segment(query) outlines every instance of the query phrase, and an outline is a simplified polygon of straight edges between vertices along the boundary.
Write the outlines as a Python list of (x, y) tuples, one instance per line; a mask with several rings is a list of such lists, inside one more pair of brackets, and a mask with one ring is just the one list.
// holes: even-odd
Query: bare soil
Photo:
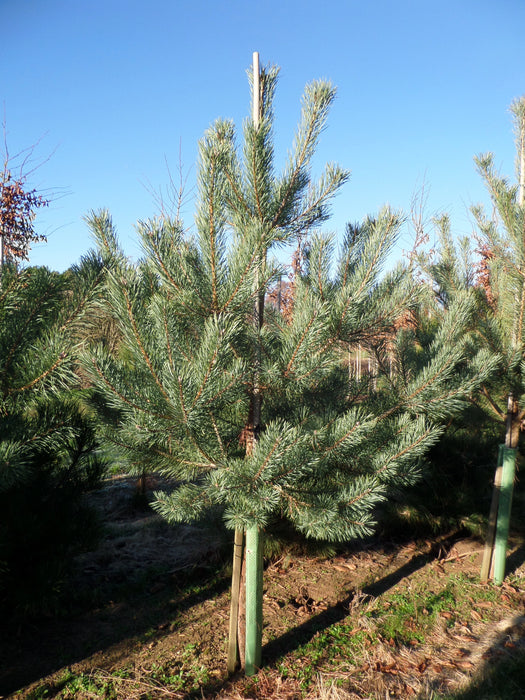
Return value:
[[(264, 595), (263, 670), (256, 681), (239, 676), (228, 680), (225, 673), (229, 607), (229, 576), (225, 567), (231, 546), (218, 524), (210, 523), (210, 527), (168, 526), (149, 510), (132, 507), (134, 486), (129, 479), (115, 477), (91, 497), (105, 518), (105, 534), (98, 550), (81, 555), (68, 597), (74, 601), (58, 615), (7, 629), (0, 643), (0, 698), (155, 698), (160, 697), (249, 698), (356, 698), (431, 697), (457, 691), (494, 659), (525, 652), (525, 550), (519, 537), (512, 542), (506, 584), (493, 591), (493, 600), (472, 597), (453, 614), (443, 609), (431, 633), (422, 640), (401, 645), (374, 632), (372, 612), (393, 592), (416, 597), (433, 590), (441, 592), (454, 577), (468, 580), (477, 587), (483, 543), (456, 531), (426, 539), (390, 542), (372, 540), (327, 556), (286, 551), (272, 559), (265, 570)], [(365, 639), (356, 658), (338, 659), (337, 664), (320, 661), (315, 671), (322, 685), (300, 684), (296, 668), (312, 662), (306, 646), (336, 623), (349, 622), (346, 634)], [(70, 678), (99, 679), (92, 687), (85, 682), (72, 691)], [(337, 680), (341, 689), (328, 694), (327, 686)], [(109, 686), (100, 685), (103, 678), (111, 679)], [(172, 684), (176, 670), (179, 687)]]

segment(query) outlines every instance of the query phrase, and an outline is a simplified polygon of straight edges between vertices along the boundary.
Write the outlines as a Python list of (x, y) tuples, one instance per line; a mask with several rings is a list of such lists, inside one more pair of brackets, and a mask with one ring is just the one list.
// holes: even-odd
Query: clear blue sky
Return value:
[[(352, 171), (352, 177), (335, 202), (328, 229), (342, 232), (346, 221), (357, 221), (386, 203), (408, 211), (414, 193), (425, 181), (428, 193), (427, 214), (449, 211), (456, 234), (472, 232), (467, 207), (486, 198), (472, 161), (475, 153), (494, 151), (497, 165), (511, 177), (514, 173), (513, 133), (508, 108), (513, 99), (525, 93), (523, 62), (525, 15), (525, 0), (327, 0), (323, 3), (306, 0), (220, 0), (0, 0), (0, 57), (1, 75), (0, 88), (11, 154), (42, 139), (35, 152), (36, 161), (50, 157), (35, 173), (30, 184), (62, 194), (37, 219), (38, 232), (48, 234), (48, 242), (32, 249), (31, 262), (63, 271), (89, 249), (91, 242), (83, 217), (92, 209), (109, 208), (126, 251), (133, 258), (140, 254), (133, 223), (158, 213), (152, 192), (168, 185), (167, 163), (176, 178), (181, 154), (184, 172), (194, 179), (198, 138), (217, 116), (233, 118), (240, 127), (250, 105), (246, 72), (254, 50), (260, 51), (261, 61), (282, 66), (276, 104), (276, 146), (283, 162), (293, 137), (304, 85), (314, 78), (329, 78), (338, 86), (338, 96), (320, 145), (315, 167), (334, 160)], [(189, 202), (183, 215), (188, 226), (192, 223), (193, 205)], [(401, 245), (410, 246), (408, 232)]]

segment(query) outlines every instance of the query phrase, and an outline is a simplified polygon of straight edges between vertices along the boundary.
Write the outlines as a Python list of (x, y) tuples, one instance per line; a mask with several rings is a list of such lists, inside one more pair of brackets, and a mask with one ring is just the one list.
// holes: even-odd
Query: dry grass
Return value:
[[(435, 700), (460, 693), (492, 663), (525, 651), (525, 565), (517, 556), (518, 566), (502, 588), (478, 584), (481, 545), (473, 538), (442, 537), (425, 541), (369, 545), (324, 558), (289, 553), (270, 564), (265, 573), (263, 670), (254, 678), (239, 676), (229, 679), (224, 674), (229, 605), (228, 577), (216, 577), (217, 547), (202, 530), (170, 530), (146, 514), (123, 509), (117, 498), (106, 541), (99, 550), (81, 561), (89, 586), (108, 591), (107, 599), (97, 597), (97, 608), (32, 631), (25, 648), (17, 638), (2, 654), (5, 662), (19, 665), (19, 675), (30, 679), (18, 685), (17, 700), (96, 700), (143, 700), (155, 698), (229, 700), (384, 700), (391, 698)], [(138, 570), (141, 586), (128, 588)], [(101, 498), (113, 498), (119, 491), (117, 487)], [(55, 663), (58, 656), (66, 657), (59, 666)], [(513, 548), (519, 554), (520, 541)]]

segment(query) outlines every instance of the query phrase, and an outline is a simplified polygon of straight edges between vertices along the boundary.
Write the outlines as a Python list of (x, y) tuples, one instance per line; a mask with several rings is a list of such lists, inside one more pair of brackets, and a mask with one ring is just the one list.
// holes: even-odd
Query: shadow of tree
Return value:
[(525, 696), (525, 616), (516, 616), (508, 619), (499, 625), (499, 631), (483, 654), (484, 663), (476, 672), (468, 686), (450, 695), (440, 696), (441, 700), (522, 700)]
[[(352, 590), (345, 599), (340, 601), (335, 605), (313, 616), (302, 624), (290, 630), (280, 637), (265, 644), (262, 651), (263, 663), (268, 664), (274, 663), (284, 654), (294, 650), (311, 640), (315, 634), (344, 619), (348, 614), (348, 610), (357, 592)], [(460, 537), (461, 533), (455, 532), (433, 544), (429, 552), (417, 554), (399, 568), (360, 590), (360, 594), (369, 597), (376, 597), (383, 594), (402, 580), (435, 559), (444, 551), (448, 551)]]
[(507, 576), (515, 572), (525, 561), (525, 542), (518, 547), (507, 557), (506, 562), (506, 567), (505, 571)]
[[(115, 647), (114, 663), (118, 664), (118, 644), (130, 638), (141, 639), (141, 635), (164, 624), (175, 611), (182, 613), (206, 599), (214, 598), (227, 590), (230, 582), (227, 574), (216, 575), (211, 567), (197, 566), (182, 573), (174, 591), (172, 583), (167, 584), (160, 575), (155, 580), (161, 584), (161, 591), (155, 591), (152, 580), (148, 581), (148, 591), (122, 600), (116, 599), (103, 635), (97, 627), (97, 637), (82, 638), (82, 620), (64, 620), (52, 628), (50, 640), (49, 631), (33, 626), (23, 630), (9, 629), (5, 641), (0, 640), (0, 656), (3, 668), (0, 667), (0, 696), (32, 683), (64, 667), (69, 666), (97, 652)], [(309, 641), (319, 632), (344, 619), (357, 596), (376, 597), (385, 593), (404, 579), (450, 550), (464, 532), (457, 531), (438, 540), (425, 553), (417, 553), (403, 565), (362, 589), (349, 591), (344, 599), (263, 646), (263, 665), (271, 665)], [(525, 696), (525, 617), (520, 631), (504, 629), (486, 653), (483, 666), (468, 688), (455, 695), (447, 696), (447, 700), (484, 700), (495, 699), (516, 700)], [(234, 677), (210, 683), (201, 689), (204, 698), (213, 696), (235, 681)], [(513, 572), (525, 560), (525, 546), (521, 546), (508, 558), (507, 571)], [(36, 659), (34, 665), (18, 665), (16, 659), (23, 655)], [(46, 644), (53, 647), (54, 655), (49, 657), (41, 653)], [(515, 647), (504, 646), (510, 634)], [(61, 690), (57, 685), (52, 688), (55, 693)]]
[(59, 619), (27, 622), (23, 625), (10, 624), (3, 627), (0, 639), (0, 697), (97, 653), (115, 647), (112, 651), (112, 662), (118, 663), (119, 653), (127, 653), (119, 648), (119, 644), (128, 639), (139, 638), (153, 629), (162, 627), (177, 613), (182, 613), (204, 600), (216, 597), (228, 588), (230, 582), (227, 574), (217, 575), (210, 567), (199, 565), (182, 572), (174, 582), (173, 576), (158, 575), (140, 590), (135, 590), (131, 596), (125, 588), (111, 600), (101, 600), (98, 610), (75, 616), (69, 616)]

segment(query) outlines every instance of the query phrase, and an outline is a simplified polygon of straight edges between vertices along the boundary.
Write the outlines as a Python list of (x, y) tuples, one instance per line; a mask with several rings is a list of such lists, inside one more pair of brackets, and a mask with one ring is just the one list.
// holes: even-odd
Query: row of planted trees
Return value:
[[(42, 455), (64, 456), (59, 470), (68, 471), (72, 459), (89, 459), (96, 441), (109, 446), (138, 474), (146, 467), (174, 479), (177, 485), (170, 493), (155, 493), (154, 507), (170, 522), (204, 519), (217, 511), (235, 535), (228, 669), (234, 670), (240, 658), (249, 674), (261, 664), (262, 602), (262, 538), (278, 521), (286, 520), (307, 537), (343, 542), (372, 532), (377, 505), (418, 480), (429, 449), (440, 439), (446, 423), (476, 399), (498, 407), (490, 388), (502, 367), (506, 378), (521, 370), (521, 348), (508, 367), (502, 364), (503, 348), (493, 342), (498, 313), (484, 290), (461, 281), (452, 245), (444, 246), (441, 260), (427, 267), (446, 302), (433, 307), (429, 285), (418, 282), (410, 265), (383, 272), (403, 220), (389, 208), (349, 229), (340, 244), (316, 231), (327, 217), (329, 202), (349, 177), (347, 172), (332, 164), (313, 182), (310, 165), (336, 92), (330, 84), (318, 81), (307, 86), (293, 148), (281, 174), (276, 172), (273, 148), (273, 101), (278, 71), (272, 67), (260, 69), (256, 60), (251, 74), (252, 114), (245, 124), (239, 148), (233, 123), (219, 120), (206, 133), (200, 144), (195, 236), (188, 235), (181, 221), (158, 218), (139, 225), (144, 254), (138, 264), (130, 264), (120, 249), (109, 215), (101, 211), (88, 219), (100, 250), (78, 267), (68, 293), (33, 290), (29, 299), (25, 280), (49, 274), (43, 271), (10, 272), (2, 277), (2, 313), (13, 327), (2, 335), (3, 421), (0, 488), (4, 492), (41, 469)], [(306, 253), (293, 279), (293, 293), (284, 310), (266, 300), (284, 271), (275, 260), (275, 251), (300, 240)], [(368, 393), (350, 379), (342, 359), (354, 348), (365, 347), (379, 369), (375, 391)], [(118, 345), (87, 343), (82, 327), (95, 317), (109, 319), (118, 332)], [(523, 223), (523, 205), (509, 187), (507, 205)], [(29, 308), (19, 329), (16, 295), (27, 296)], [(80, 444), (75, 419), (92, 441)], [(19, 437), (12, 427), (33, 420)], [(104, 417), (92, 413), (95, 404), (104, 405)], [(490, 265), (500, 257), (492, 243)], [(491, 279), (491, 290), (499, 300), (500, 291)], [(48, 296), (53, 314), (44, 316)], [(488, 184), (496, 180), (486, 165)], [(79, 389), (78, 375), (89, 389)], [(81, 393), (89, 390), (91, 403)]]

